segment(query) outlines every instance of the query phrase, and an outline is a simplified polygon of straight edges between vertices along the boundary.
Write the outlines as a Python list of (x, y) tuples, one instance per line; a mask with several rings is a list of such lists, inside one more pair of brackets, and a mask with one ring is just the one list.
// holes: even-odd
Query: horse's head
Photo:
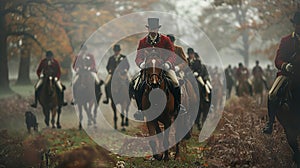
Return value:
[(145, 77), (147, 85), (151, 87), (152, 88), (157, 88), (161, 87), (161, 85), (163, 81), (164, 72), (162, 68), (163, 60), (159, 57), (157, 52), (153, 52), (149, 54), (146, 59), (145, 62), (146, 69), (145, 70)]
[(45, 87), (43, 87), (46, 92), (47, 92), (48, 96), (54, 96), (52, 95), (56, 94), (56, 87), (55, 82), (58, 80), (57, 77), (54, 77), (50, 75), (46, 75), (44, 76), (43, 77), (43, 86)]

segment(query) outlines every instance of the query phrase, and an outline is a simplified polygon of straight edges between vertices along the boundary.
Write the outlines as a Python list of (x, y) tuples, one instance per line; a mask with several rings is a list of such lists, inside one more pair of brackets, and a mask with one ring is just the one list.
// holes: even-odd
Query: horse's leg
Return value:
[[(153, 155), (154, 158), (158, 160), (162, 160), (163, 155), (162, 154), (158, 154), (157, 150), (157, 146), (156, 139), (151, 139), (149, 142), (149, 144), (151, 148)], [(149, 132), (149, 136), (151, 136), (155, 135), (156, 129), (157, 131), (156, 125), (159, 125), (154, 123), (157, 123), (157, 121), (149, 121), (151, 122), (146, 122), (147, 127)]]
[(124, 117), (124, 108), (125, 107), (121, 106), (121, 115), (120, 113), (121, 117), (121, 126), (124, 127), (125, 126)]
[(43, 111), (45, 118), (44, 120), (47, 127), (49, 127), (50, 114), (50, 110), (48, 108), (44, 107), (43, 106)]
[(168, 151), (169, 147), (169, 138), (170, 128), (169, 130), (171, 123), (171, 119), (168, 119), (164, 124), (164, 130), (163, 141), (163, 145), (165, 150), (164, 155), (165, 153), (164, 158), (164, 160), (167, 161), (169, 160), (169, 155)]
[(294, 152), (293, 157), (293, 159), (296, 163), (298, 168), (299, 166), (300, 168), (300, 153), (298, 144), (297, 139), (297, 135), (292, 131), (286, 131), (286, 135), (288, 143), (293, 151)]
[(94, 103), (93, 116), (93, 120), (94, 124), (98, 123), (96, 122), (97, 118), (97, 112), (98, 108), (97, 110), (98, 106), (98, 103), (96, 102)]
[(52, 128), (55, 128), (55, 123), (56, 111), (56, 107), (53, 107), (51, 110), (51, 120)]
[[(195, 122), (196, 126), (197, 124), (197, 129), (200, 130), (201, 130), (200, 119), (202, 110), (200, 105), (198, 111), (197, 116)], [(200, 101), (200, 103), (201, 103), (201, 102)]]
[(83, 129), (82, 128), (82, 121), (83, 117), (82, 112), (82, 104), (78, 104), (79, 116), (79, 130)]
[(206, 121), (208, 115), (209, 109), (209, 104), (205, 103), (203, 106), (203, 112), (201, 120), (201, 130), (203, 126), (205, 121)]
[(126, 113), (125, 126), (129, 126), (128, 114), (129, 108), (129, 104), (127, 105), (126, 103), (126, 109), (125, 113)]
[(86, 103), (84, 105), (84, 109), (87, 115), (88, 121), (88, 126), (92, 125), (91, 124), (91, 111), (90, 104)]
[(111, 98), (111, 106), (113, 110), (114, 116), (114, 128), (117, 129), (117, 113), (116, 115), (117, 111), (116, 106)]
[(58, 129), (61, 129), (60, 121), (61, 107), (60, 105), (57, 109), (57, 123), (56, 124)]

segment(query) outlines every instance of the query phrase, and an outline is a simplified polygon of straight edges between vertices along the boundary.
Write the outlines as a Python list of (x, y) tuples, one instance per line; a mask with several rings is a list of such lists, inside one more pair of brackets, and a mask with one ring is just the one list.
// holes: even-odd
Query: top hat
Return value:
[(53, 52), (49, 50), (46, 52), (46, 57), (52, 57), (53, 56)]
[(176, 41), (175, 40), (175, 38), (173, 34), (169, 34), (167, 35), (171, 41), (172, 42)]
[(116, 51), (120, 51), (121, 49), (120, 45), (118, 44), (116, 44), (113, 46), (113, 50)]
[(300, 11), (297, 11), (294, 15), (294, 17), (290, 19), (291, 22), (295, 24), (300, 24)]
[(151, 30), (160, 28), (162, 26), (160, 25), (159, 24), (159, 18), (148, 18), (148, 25), (145, 26), (150, 29), (151, 29)]
[(187, 51), (188, 55), (189, 54), (195, 53), (193, 48), (188, 48)]

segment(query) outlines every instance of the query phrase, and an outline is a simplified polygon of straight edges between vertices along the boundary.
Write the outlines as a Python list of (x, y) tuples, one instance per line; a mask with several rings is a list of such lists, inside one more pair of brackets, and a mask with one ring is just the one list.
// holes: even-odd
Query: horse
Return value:
[[(300, 107), (299, 101), (300, 97), (300, 80), (295, 77), (296, 75), (294, 76), (289, 76), (287, 77), (287, 81), (284, 83), (282, 88), (286, 88), (281, 92), (285, 93), (282, 95), (284, 95), (279, 104), (279, 108), (277, 108), (276, 116), (278, 120), (283, 127), (285, 132), (288, 143), (291, 148), (293, 152), (293, 159), (296, 163), (298, 168), (300, 168), (300, 152), (299, 150), (297, 138), (300, 134), (300, 115), (299, 111)], [(296, 71), (294, 72), (299, 72), (299, 69)]]
[[(88, 126), (91, 126), (92, 124), (96, 124), (97, 113), (97, 109), (99, 101), (101, 97), (101, 93), (97, 95), (95, 94), (96, 90), (95, 85), (96, 87), (95, 81), (91, 73), (88, 69), (81, 69), (76, 73), (78, 73), (77, 78), (74, 83), (73, 88), (73, 93), (74, 99), (79, 111), (79, 129), (82, 129), (82, 125), (83, 115), (82, 113), (84, 108), (88, 118)], [(102, 85), (103, 81), (101, 81)]]
[(252, 94), (252, 86), (248, 80), (248, 75), (246, 70), (244, 70), (241, 72), (241, 76), (238, 82), (237, 89), (237, 96), (240, 96), (238, 97), (248, 95), (252, 96), (253, 92)]
[[(111, 84), (108, 85), (109, 89), (111, 92), (109, 96), (107, 97), (111, 99), (111, 106), (113, 110), (114, 114), (114, 128), (117, 129), (117, 110), (116, 106), (119, 104), (121, 108), (121, 121), (122, 131), (126, 131), (125, 130), (124, 126), (129, 126), (128, 115), (129, 107), (131, 99), (126, 95), (128, 95), (127, 92), (129, 84), (129, 80), (126, 71), (123, 71), (116, 69), (113, 75), (113, 78)], [(114, 81), (117, 80), (117, 82)], [(125, 118), (126, 116), (126, 120)]]
[[(146, 119), (146, 123), (150, 137), (156, 134), (159, 134), (158, 143), (153, 139), (149, 141), (149, 144), (153, 154), (153, 158), (157, 160), (169, 160), (169, 155), (168, 151), (169, 145), (169, 139), (170, 127), (177, 117), (179, 116), (174, 104), (174, 96), (171, 91), (172, 87), (167, 83), (170, 83), (169, 79), (167, 79), (166, 72), (161, 68), (164, 61), (156, 54), (152, 53), (146, 57), (145, 63), (146, 67), (142, 72), (142, 79), (145, 84), (145, 88), (143, 92), (142, 97), (141, 109)], [(164, 153), (158, 153), (157, 147), (161, 147), (160, 140), (163, 140), (163, 145)], [(159, 97), (152, 98), (150, 94), (155, 93), (163, 93), (162, 95), (158, 95)], [(175, 125), (175, 138), (180, 137), (179, 132)], [(179, 146), (177, 143), (175, 158), (179, 155)], [(159, 123), (163, 124), (164, 128), (164, 133), (160, 134), (162, 131), (159, 125)], [(164, 104), (163, 101), (166, 101), (163, 109), (160, 109), (159, 104)], [(166, 96), (166, 100), (161, 99), (164, 96)], [(152, 117), (155, 116), (155, 118)]]
[(38, 100), (42, 107), (43, 111), (43, 113), (45, 117), (44, 121), (48, 128), (49, 124), (50, 118), (50, 111), (51, 113), (51, 120), (52, 128), (55, 128), (55, 118), (57, 112), (58, 116), (57, 114), (57, 120), (56, 124), (57, 128), (61, 128), (60, 122), (61, 106), (59, 106), (59, 100), (58, 95), (57, 93), (58, 89), (55, 83), (54, 76), (52, 76), (52, 73), (46, 73), (46, 71), (45, 71), (43, 79), (43, 83), (40, 89), (40, 93), (38, 96)]

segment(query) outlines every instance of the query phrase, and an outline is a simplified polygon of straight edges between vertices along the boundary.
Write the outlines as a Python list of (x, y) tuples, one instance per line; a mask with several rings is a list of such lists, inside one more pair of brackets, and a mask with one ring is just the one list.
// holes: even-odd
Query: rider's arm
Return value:
[(45, 59), (44, 59), (42, 60), (41, 60), (38, 67), (36, 72), (38, 77), (40, 77), (41, 73), (44, 68), (45, 65), (44, 64), (45, 60), (44, 62)]
[(174, 52), (174, 46), (173, 44), (168, 37), (164, 36), (162, 37), (164, 37), (165, 45), (165, 49), (169, 50), (170, 51), (171, 51), (166, 60), (166, 62), (168, 62), (173, 66), (175, 64), (176, 58), (176, 54)]
[(177, 52), (179, 52), (175, 54), (177, 54), (176, 56), (181, 58), (179, 59), (177, 58), (176, 60), (178, 59), (179, 61), (177, 61), (179, 63), (180, 64), (176, 66), (179, 66), (180, 69), (182, 69), (186, 67), (187, 67), (188, 62), (183, 50), (183, 48), (179, 46), (176, 47), (178, 47)]
[(283, 66), (284, 65), (288, 63), (288, 53), (289, 55), (287, 48), (287, 38), (282, 38), (278, 49), (277, 50), (275, 61), (275, 65), (277, 69), (281, 70)]
[(130, 66), (128, 60), (126, 56), (124, 56), (124, 63), (125, 61), (124, 65), (124, 69), (128, 70)]
[(143, 44), (145, 40), (143, 39), (139, 41), (139, 44), (137, 49), (137, 53), (135, 61), (137, 66), (141, 66), (140, 65), (144, 60), (144, 56), (146, 55), (143, 54), (143, 50), (141, 49), (145, 48), (143, 45)]
[(57, 60), (54, 59), (55, 65), (54, 69), (55, 67), (56, 76), (59, 80), (60, 79), (61, 73), (60, 66)]

